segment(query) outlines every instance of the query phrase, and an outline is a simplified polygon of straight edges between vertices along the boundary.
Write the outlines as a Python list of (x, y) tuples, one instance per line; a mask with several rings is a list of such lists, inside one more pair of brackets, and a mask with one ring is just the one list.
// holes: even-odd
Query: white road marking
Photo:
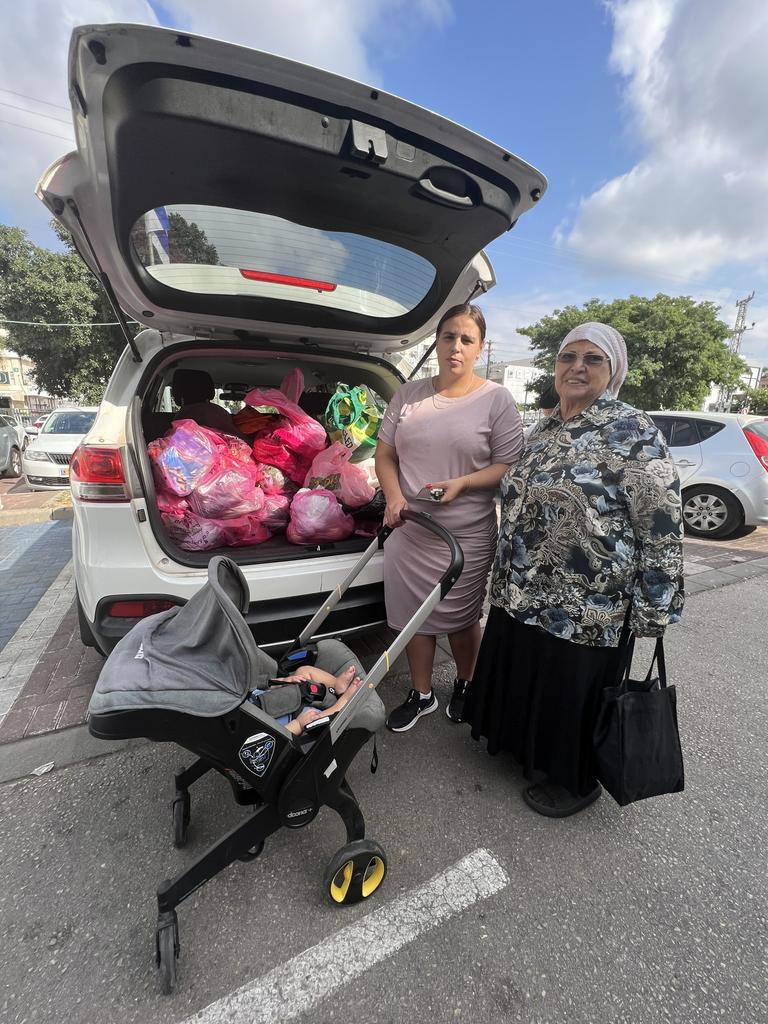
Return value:
[(476, 902), (489, 898), (508, 884), (509, 878), (488, 850), (479, 848), (436, 876), (423, 886), (405, 894), (250, 983), (211, 1004), (186, 1020), (182, 1024), (272, 1024), (293, 1019), (336, 990), (425, 933), (465, 910)]

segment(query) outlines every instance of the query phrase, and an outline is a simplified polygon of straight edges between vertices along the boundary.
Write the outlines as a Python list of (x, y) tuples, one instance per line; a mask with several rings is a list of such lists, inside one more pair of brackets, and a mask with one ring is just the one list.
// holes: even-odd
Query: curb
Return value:
[(54, 767), (52, 771), (78, 763), (146, 745), (151, 741), (145, 739), (109, 740), (99, 740), (89, 733), (87, 725), (83, 724), (55, 732), (36, 735), (0, 745), (0, 784), (23, 780), (33, 781), (35, 777), (32, 773), (36, 767), (53, 762)]

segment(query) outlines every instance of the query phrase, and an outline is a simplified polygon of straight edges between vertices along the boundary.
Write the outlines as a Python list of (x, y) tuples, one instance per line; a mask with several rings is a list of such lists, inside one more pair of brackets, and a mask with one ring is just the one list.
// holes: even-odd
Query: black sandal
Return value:
[(576, 796), (564, 787), (548, 782), (533, 785), (524, 790), (522, 795), (526, 804), (541, 815), (554, 818), (562, 818), (570, 816), (584, 809), (593, 803), (601, 796), (602, 788), (598, 783), (591, 792), (583, 796)]

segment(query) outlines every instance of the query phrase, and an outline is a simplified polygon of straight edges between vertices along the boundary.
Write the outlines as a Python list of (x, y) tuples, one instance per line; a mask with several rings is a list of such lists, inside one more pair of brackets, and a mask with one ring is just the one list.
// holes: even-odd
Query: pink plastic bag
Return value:
[(220, 518), (225, 519), (234, 518), (259, 511), (264, 503), (264, 492), (256, 485), (257, 471), (252, 461), (249, 465), (222, 458), (217, 469), (195, 488), (187, 498), (190, 508), (198, 515), (211, 519)]
[(170, 538), (183, 549), (193, 551), (208, 550), (222, 546), (225, 542), (225, 527), (222, 521), (207, 519), (198, 516), (189, 509), (180, 514), (172, 513), (161, 513), (161, 518)]
[(198, 425), (193, 420), (180, 420), (174, 422), (171, 433), (150, 443), (147, 447), (157, 487), (182, 497), (187, 495), (213, 470), (219, 450), (226, 446), (219, 435)]
[(269, 539), (272, 534), (263, 519), (263, 514), (260, 512), (256, 514), (247, 515), (233, 519), (225, 520), (222, 524), (224, 528), (224, 545), (235, 547), (259, 544)]
[(184, 512), (189, 508), (188, 503), (185, 499), (159, 490), (156, 495), (157, 502), (157, 506), (160, 512), (178, 516), (182, 516)]
[(304, 483), (306, 487), (315, 489), (322, 488), (333, 492), (341, 503), (349, 508), (357, 508), (371, 501), (375, 493), (374, 488), (370, 485), (367, 472), (349, 461), (353, 453), (342, 441), (338, 441), (316, 455)]
[(280, 385), (280, 390), (292, 403), (297, 404), (304, 390), (304, 375), (300, 368), (293, 368), (284, 377)]
[(267, 493), (265, 497), (262, 513), (264, 525), (273, 533), (284, 531), (288, 525), (290, 513), (290, 499), (288, 495), (279, 493)]
[(336, 498), (331, 492), (323, 489), (311, 490), (301, 488), (294, 497), (290, 509), (290, 520), (287, 530), (287, 538), (290, 543), (303, 544), (336, 541), (349, 537), (354, 532), (354, 519), (343, 511)]
[(266, 495), (283, 491), (286, 481), (286, 476), (278, 467), (259, 462), (254, 462), (259, 476), (259, 483)]

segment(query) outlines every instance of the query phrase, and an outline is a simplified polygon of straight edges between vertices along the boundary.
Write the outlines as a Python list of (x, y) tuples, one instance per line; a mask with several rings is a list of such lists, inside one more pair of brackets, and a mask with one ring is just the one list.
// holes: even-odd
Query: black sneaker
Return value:
[(449, 719), (456, 723), (461, 723), (463, 719), (464, 704), (469, 684), (468, 680), (461, 680), (457, 678), (454, 682), (451, 700), (446, 708), (446, 714)]
[(418, 691), (411, 689), (405, 702), (391, 712), (386, 722), (386, 726), (390, 731), (403, 732), (412, 729), (419, 717), (431, 713), (437, 709), (438, 702), (433, 690), (430, 699), (422, 700)]

